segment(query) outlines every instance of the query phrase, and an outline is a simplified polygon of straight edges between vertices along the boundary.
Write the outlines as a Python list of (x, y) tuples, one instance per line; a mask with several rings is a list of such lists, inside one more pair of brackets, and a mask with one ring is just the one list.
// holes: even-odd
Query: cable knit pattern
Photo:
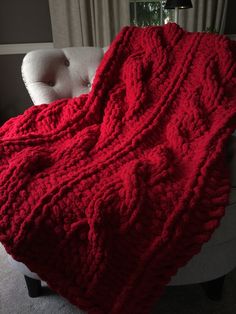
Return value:
[(91, 92), (72, 99), (62, 99), (47, 105), (32, 107), (23, 114), (6, 122), (0, 129), (0, 239), (9, 254), (26, 265), (50, 285), (53, 289), (90, 314), (140, 314), (149, 313), (153, 303), (161, 294), (172, 275), (194, 255), (200, 251), (202, 244), (208, 240), (224, 214), (224, 209), (228, 203), (230, 185), (224, 147), (236, 127), (236, 89), (235, 48), (230, 40), (223, 36), (203, 33), (188, 33), (175, 24), (168, 24), (162, 27), (149, 27), (145, 28), (127, 27), (120, 32), (105, 55), (97, 71)]

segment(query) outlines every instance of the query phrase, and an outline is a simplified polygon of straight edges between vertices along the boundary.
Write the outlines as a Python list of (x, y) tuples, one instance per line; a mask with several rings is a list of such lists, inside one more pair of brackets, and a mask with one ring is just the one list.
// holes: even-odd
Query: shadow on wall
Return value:
[(228, 6), (226, 20), (225, 30), (225, 34), (236, 34), (236, 21), (235, 17), (236, 7), (236, 1), (234, 0), (228, 0)]
[(24, 85), (23, 80), (21, 74), (21, 66), (24, 55), (2, 55), (0, 59), (1, 76), (0, 77), (0, 112), (0, 125), (2, 125), (5, 121), (14, 116), (16, 116), (24, 112), (24, 110), (31, 106), (32, 102)]

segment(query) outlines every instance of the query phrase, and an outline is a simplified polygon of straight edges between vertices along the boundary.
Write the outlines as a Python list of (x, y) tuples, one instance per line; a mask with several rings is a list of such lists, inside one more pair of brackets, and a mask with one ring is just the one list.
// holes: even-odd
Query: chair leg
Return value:
[(28, 292), (29, 296), (33, 298), (38, 297), (41, 295), (41, 281), (36, 279), (31, 278), (27, 276), (23, 276), (25, 277), (26, 284), (28, 289)]
[(214, 280), (202, 283), (202, 286), (206, 294), (206, 295), (210, 300), (219, 301), (222, 299), (223, 287), (224, 285), (225, 275)]

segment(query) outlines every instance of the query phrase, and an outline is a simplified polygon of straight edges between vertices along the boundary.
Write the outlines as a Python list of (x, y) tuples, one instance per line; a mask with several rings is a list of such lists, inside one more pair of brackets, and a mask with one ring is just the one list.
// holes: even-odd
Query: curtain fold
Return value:
[(179, 10), (179, 25), (185, 29), (189, 31), (215, 31), (221, 34), (224, 33), (228, 0), (192, 0), (193, 8), (185, 10)]
[(108, 46), (112, 40), (122, 27), (130, 24), (129, 11), (129, 0), (49, 0), (49, 4), (52, 26), (54, 46), (59, 48), (73, 46)]

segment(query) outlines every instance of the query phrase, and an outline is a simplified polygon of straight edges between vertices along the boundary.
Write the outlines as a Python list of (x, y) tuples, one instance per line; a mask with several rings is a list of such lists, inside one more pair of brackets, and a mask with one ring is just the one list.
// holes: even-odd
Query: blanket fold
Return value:
[(72, 99), (61, 99), (50, 104), (32, 107), (25, 111), (23, 115), (10, 119), (0, 129), (0, 241), (15, 259), (24, 263), (53, 289), (74, 304), (92, 314), (148, 314), (153, 304), (160, 296), (172, 276), (196, 254), (218, 226), (228, 203), (230, 186), (228, 165), (225, 150), (228, 139), (236, 128), (236, 85), (235, 44), (225, 37), (213, 34), (186, 32), (177, 25), (171, 23), (160, 27), (126, 27), (118, 34), (105, 55), (96, 73), (91, 92)]

